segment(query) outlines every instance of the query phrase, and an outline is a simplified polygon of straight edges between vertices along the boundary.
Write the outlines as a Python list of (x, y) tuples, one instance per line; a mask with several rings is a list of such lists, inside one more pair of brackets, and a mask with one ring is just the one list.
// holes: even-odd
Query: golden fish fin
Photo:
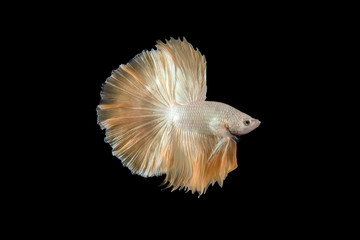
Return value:
[(163, 174), (165, 170), (161, 169), (161, 165), (164, 153), (163, 150), (167, 144), (166, 139), (167, 123), (163, 119), (153, 116), (145, 111), (142, 114), (139, 110), (115, 108), (114, 109), (104, 108), (100, 104), (98, 111), (100, 116), (113, 115), (114, 117), (101, 122), (101, 124), (106, 130), (106, 134), (105, 141), (109, 143), (113, 149), (112, 153), (122, 161), (123, 165), (129, 168), (134, 174), (138, 174), (145, 177)]
[(196, 187), (190, 184), (194, 174), (197, 170), (195, 169), (197, 160), (203, 153), (201, 148), (202, 144), (206, 145), (208, 138), (204, 135), (193, 132), (180, 130), (173, 127), (171, 133), (167, 157), (165, 161), (163, 161), (163, 169), (165, 169), (166, 177), (163, 183), (168, 183), (168, 187), (172, 187), (172, 190), (180, 189), (185, 188), (185, 190), (196, 190)]
[(205, 101), (207, 88), (206, 83), (206, 61), (205, 56), (200, 53), (198, 49), (195, 51), (192, 45), (183, 37), (183, 41), (172, 38), (165, 43), (158, 41), (156, 46), (158, 50), (168, 54), (171, 58), (175, 64), (176, 68), (176, 102), (183, 104), (199, 101)]
[(113, 71), (111, 76), (107, 79), (102, 88), (101, 97), (101, 104), (97, 107), (98, 123), (102, 129), (106, 129), (106, 136), (105, 141), (109, 143), (113, 149), (113, 155), (117, 156), (122, 162), (126, 166), (134, 173), (144, 176), (160, 175), (164, 172), (160, 167), (163, 158), (167, 132), (167, 110), (175, 101), (175, 87), (174, 83), (175, 75), (175, 67), (169, 55), (163, 54), (159, 51), (152, 50), (152, 51), (144, 51), (133, 59), (126, 65), (121, 65), (117, 70)]
[(209, 183), (213, 183), (217, 182), (221, 188), (223, 186), (223, 182), (227, 176), (229, 172), (230, 172), (237, 168), (237, 163), (236, 152), (237, 144), (233, 139), (226, 137), (227, 138), (222, 138), (214, 149), (213, 153), (211, 154), (207, 163), (205, 167), (205, 181)]
[(136, 56), (126, 65), (120, 65), (118, 69), (114, 70), (111, 75), (102, 86), (101, 97), (101, 105), (114, 105), (118, 104), (121, 108), (123, 105), (130, 106), (134, 106), (150, 109), (161, 109), (172, 105), (175, 101), (175, 66), (170, 56), (159, 51), (152, 50), (150, 51), (144, 51)]
[(209, 185), (218, 182), (221, 187), (224, 180), (229, 172), (233, 170), (237, 167), (236, 156), (236, 144), (232, 139), (213, 136), (187, 131), (177, 129), (173, 129), (170, 144), (169, 157), (162, 163), (166, 164), (161, 169), (166, 169), (165, 171), (167, 175), (164, 182), (168, 182), (168, 187), (172, 186), (174, 190), (178, 188), (188, 190), (186, 191), (198, 192), (199, 196), (205, 192)]

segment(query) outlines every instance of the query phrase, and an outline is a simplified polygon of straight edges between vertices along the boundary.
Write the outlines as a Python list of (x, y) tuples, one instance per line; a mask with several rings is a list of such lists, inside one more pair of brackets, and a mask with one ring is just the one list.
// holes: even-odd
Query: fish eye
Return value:
[(244, 120), (243, 124), (246, 126), (249, 126), (250, 124), (250, 120)]

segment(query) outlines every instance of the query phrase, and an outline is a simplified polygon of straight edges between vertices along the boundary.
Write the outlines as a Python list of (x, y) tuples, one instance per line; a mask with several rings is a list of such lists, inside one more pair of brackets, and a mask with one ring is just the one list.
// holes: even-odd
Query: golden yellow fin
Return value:
[(126, 166), (134, 173), (144, 176), (150, 176), (162, 174), (164, 170), (160, 169), (165, 141), (163, 139), (166, 134), (167, 124), (167, 108), (173, 104), (175, 100), (174, 72), (175, 68), (173, 62), (169, 56), (158, 51), (153, 50), (151, 51), (145, 51), (138, 55), (126, 65), (121, 65), (117, 70), (113, 71), (111, 76), (107, 79), (103, 86), (101, 94), (101, 102), (97, 109), (98, 117), (98, 122), (102, 129), (107, 129), (105, 141), (109, 143), (113, 149), (113, 155), (117, 156), (122, 162)]
[(195, 51), (192, 45), (183, 37), (183, 41), (172, 38), (164, 43), (158, 40), (156, 47), (161, 51), (168, 54), (171, 58), (175, 64), (176, 70), (176, 102), (182, 104), (199, 101), (205, 101), (207, 88), (206, 85), (206, 63), (205, 56), (201, 55), (198, 49)]
[(236, 153), (236, 143), (230, 138), (224, 138), (196, 133), (197, 132), (183, 131), (175, 128), (172, 132), (168, 156), (171, 156), (163, 162), (164, 164), (163, 169), (166, 169), (167, 176), (163, 182), (168, 182), (169, 186), (173, 186), (173, 190), (183, 188), (188, 191), (196, 192), (200, 195), (204, 193), (210, 184), (214, 184), (216, 181), (222, 187), (223, 182), (229, 172), (237, 168)]

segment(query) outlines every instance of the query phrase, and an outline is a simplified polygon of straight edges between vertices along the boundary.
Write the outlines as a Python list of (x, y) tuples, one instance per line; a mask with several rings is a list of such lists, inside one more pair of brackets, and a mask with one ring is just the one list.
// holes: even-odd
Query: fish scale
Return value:
[(218, 102), (206, 101), (197, 102), (186, 105), (177, 105), (172, 107), (169, 112), (169, 120), (175, 128), (187, 131), (195, 132), (210, 135), (217, 135), (218, 133), (217, 129), (222, 126), (229, 124), (228, 118), (229, 119), (239, 111), (232, 107), (226, 104)]

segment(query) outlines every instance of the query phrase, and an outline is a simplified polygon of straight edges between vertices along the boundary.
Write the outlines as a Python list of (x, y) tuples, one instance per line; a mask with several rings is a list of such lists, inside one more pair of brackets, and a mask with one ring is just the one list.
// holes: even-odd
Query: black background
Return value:
[[(291, 109), (297, 104), (289, 96), (296, 93), (292, 90), (299, 80), (300, 70), (296, 65), (299, 61), (293, 57), (302, 51), (295, 33), (289, 29), (290, 25), (276, 26), (272, 22), (258, 25), (242, 23), (229, 30), (220, 28), (208, 29), (177, 28), (174, 30), (166, 28), (139, 31), (115, 30), (110, 31), (97, 28), (91, 28), (84, 32), (81, 39), (73, 49), (78, 49), (78, 59), (73, 67), (81, 73), (74, 81), (80, 92), (77, 105), (82, 108), (74, 111), (81, 119), (74, 119), (79, 125), (79, 129), (74, 129), (79, 135), (74, 146), (82, 154), (70, 160), (78, 167), (75, 173), (77, 188), (73, 189), (77, 196), (84, 197), (93, 204), (135, 207), (155, 209), (165, 206), (177, 206), (175, 211), (179, 211), (186, 206), (196, 209), (212, 207), (214, 211), (225, 212), (235, 208), (239, 211), (272, 211), (276, 208), (287, 206), (297, 198), (301, 187), (298, 183), (302, 179), (294, 179), (293, 174), (297, 173), (297, 153), (291, 152), (293, 137), (285, 132), (295, 131), (291, 127)], [(199, 198), (197, 194), (186, 193), (182, 191), (171, 191), (160, 186), (164, 177), (145, 178), (134, 175), (116, 158), (112, 156), (110, 146), (104, 142), (104, 133), (97, 124), (96, 107), (100, 100), (101, 85), (120, 64), (125, 64), (144, 49), (151, 50), (158, 39), (163, 41), (170, 38), (184, 37), (207, 58), (207, 100), (224, 102), (262, 121), (261, 126), (253, 132), (242, 137), (237, 147), (238, 168), (229, 174), (222, 189), (217, 184), (209, 187), (206, 193)]]
[[(46, 87), (56, 89), (60, 94), (55, 103), (59, 108), (52, 118), (58, 120), (56, 128), (60, 141), (56, 146), (56, 157), (59, 161), (49, 160), (42, 167), (51, 181), (41, 180), (46, 187), (45, 193), (51, 192), (42, 202), (52, 202), (51, 208), (55, 207), (73, 216), (113, 219), (148, 224), (153, 216), (161, 216), (164, 223), (185, 217), (192, 223), (201, 222), (211, 224), (222, 221), (239, 227), (243, 222), (254, 227), (262, 221), (264, 226), (275, 224), (292, 227), (291, 219), (308, 214), (310, 208), (320, 206), (317, 197), (320, 183), (312, 184), (313, 173), (309, 166), (311, 159), (303, 156), (310, 146), (298, 139), (306, 133), (302, 129), (302, 112), (306, 111), (305, 106), (306, 98), (312, 94), (309, 83), (316, 84), (317, 76), (311, 72), (315, 67), (321, 40), (322, 22), (308, 22), (307, 17), (300, 14), (293, 16), (293, 12), (274, 14), (263, 9), (262, 13), (254, 11), (248, 14), (233, 12), (224, 18), (215, 14), (206, 13), (183, 21), (184, 15), (164, 17), (159, 13), (159, 19), (137, 20), (137, 16), (129, 17), (107, 14), (108, 18), (94, 12), (77, 15), (78, 11), (70, 14), (70, 20), (65, 23), (61, 19), (68, 19), (68, 15), (61, 15), (40, 41), (48, 51), (44, 56), (45, 63), (49, 59), (51, 73), (57, 83)], [(112, 155), (110, 145), (104, 142), (105, 133), (97, 124), (96, 106), (100, 103), (101, 86), (119, 64), (125, 64), (141, 51), (154, 48), (157, 40), (165, 41), (171, 37), (184, 37), (207, 58), (207, 100), (224, 102), (260, 120), (262, 124), (256, 130), (242, 137), (237, 147), (238, 168), (229, 174), (221, 189), (217, 184), (209, 187), (206, 193), (199, 198), (197, 194), (177, 190), (173, 192), (160, 186), (165, 176), (148, 178), (130, 174), (130, 170), (122, 166), (121, 161)], [(52, 145), (49, 149), (48, 159), (54, 159), (54, 150)], [(181, 21), (171, 22), (172, 17)], [(317, 217), (317, 209), (311, 215)], [(235, 222), (230, 221), (233, 217), (237, 218)], [(50, 96), (53, 91), (46, 91)]]
[[(3, 198), (11, 200), (3, 206), (10, 213), (4, 221), (15, 229), (10, 233), (66, 235), (100, 233), (102, 240), (106, 232), (101, 227), (113, 229), (116, 237), (124, 238), (137, 236), (174, 238), (182, 234), (186, 237), (221, 234), (222, 238), (228, 237), (259, 236), (317, 236), (338, 231), (343, 235), (339, 222), (350, 218), (341, 213), (353, 213), (346, 193), (355, 191), (356, 187), (347, 192), (345, 185), (356, 182), (356, 174), (347, 174), (355, 155), (346, 158), (347, 150), (336, 156), (337, 145), (347, 139), (333, 137), (334, 132), (350, 132), (346, 128), (356, 125), (347, 115), (344, 106), (355, 100), (339, 104), (344, 95), (357, 96), (349, 93), (347, 79), (354, 80), (350, 70), (355, 68), (355, 49), (350, 42), (355, 40), (354, 22), (356, 14), (349, 14), (334, 3), (302, 4), (266, 3), (254, 2), (252, 6), (238, 5), (215, 1), (201, 5), (172, 1), (163, 5), (159, 2), (127, 4), (120, 0), (116, 4), (102, 6), (97, 2), (79, 5), (60, 3), (46, 4), (14, 3), (14, 8), (6, 7), (2, 17), (3, 69), (10, 72), (10, 77), (3, 79), (3, 83), (12, 83), (15, 87), (3, 86), (4, 104), (18, 115), (3, 108), (4, 130), (10, 130), (12, 137), (7, 141), (15, 148), (2, 162), (11, 164), (11, 168), (4, 167)], [(177, 190), (173, 192), (160, 186), (165, 176), (146, 178), (131, 174), (111, 152), (111, 148), (104, 140), (105, 133), (97, 124), (96, 107), (100, 101), (101, 86), (113, 70), (126, 63), (143, 50), (154, 48), (157, 41), (171, 38), (184, 37), (207, 58), (207, 100), (224, 102), (262, 121), (259, 128), (241, 138), (237, 150), (238, 168), (229, 174), (221, 189), (217, 184), (210, 186), (205, 194), (198, 198), (197, 194)], [(324, 139), (336, 145), (324, 144)]]

